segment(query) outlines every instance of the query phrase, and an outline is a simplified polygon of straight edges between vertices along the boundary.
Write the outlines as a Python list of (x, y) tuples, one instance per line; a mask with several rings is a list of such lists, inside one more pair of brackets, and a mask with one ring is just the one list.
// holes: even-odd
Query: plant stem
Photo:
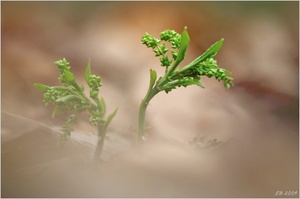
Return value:
[(98, 140), (96, 148), (94, 155), (94, 161), (96, 162), (100, 160), (101, 155), (103, 151), (104, 146), (104, 142), (106, 134), (106, 128), (103, 128), (103, 125), (102, 125), (97, 127), (98, 133)]
[(139, 112), (138, 131), (139, 138), (140, 140), (144, 140), (145, 126), (145, 118), (146, 110), (150, 101), (160, 90), (155, 87), (153, 88), (149, 87), (149, 89), (146, 95), (142, 101), (139, 108)]

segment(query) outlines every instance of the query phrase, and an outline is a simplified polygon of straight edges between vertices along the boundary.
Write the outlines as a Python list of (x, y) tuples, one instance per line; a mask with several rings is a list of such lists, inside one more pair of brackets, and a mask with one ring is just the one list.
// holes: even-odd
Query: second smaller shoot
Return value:
[(59, 114), (63, 113), (68, 114), (65, 124), (62, 126), (61, 130), (60, 143), (63, 144), (68, 140), (73, 130), (73, 125), (76, 124), (80, 113), (85, 112), (89, 113), (89, 123), (97, 128), (97, 135), (98, 139), (96, 149), (95, 148), (94, 160), (100, 160), (103, 149), (108, 126), (116, 114), (117, 113), (117, 109), (105, 118), (106, 112), (106, 105), (104, 99), (99, 97), (99, 89), (102, 85), (100, 76), (95, 75), (91, 73), (91, 67), (89, 62), (85, 71), (85, 80), (89, 88), (89, 97), (84, 94), (84, 87), (79, 85), (70, 69), (71, 69), (69, 62), (64, 58), (54, 62), (60, 73), (59, 82), (63, 85), (59, 86), (49, 86), (39, 83), (35, 83), (34, 86), (42, 92), (44, 93), (43, 100), (46, 107), (50, 104), (55, 105), (52, 115), (53, 118)]

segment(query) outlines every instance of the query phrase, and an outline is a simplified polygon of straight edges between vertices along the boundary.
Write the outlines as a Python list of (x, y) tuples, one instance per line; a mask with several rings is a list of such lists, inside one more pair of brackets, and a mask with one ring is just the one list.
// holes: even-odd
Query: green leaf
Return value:
[(75, 99), (77, 98), (78, 100), (78, 96), (74, 95), (66, 95), (68, 96), (64, 96), (57, 99), (56, 102), (66, 102), (70, 100)]
[(89, 84), (90, 76), (91, 76), (91, 72), (90, 59), (89, 61), (85, 71), (85, 79), (87, 83), (88, 84)]
[(105, 124), (105, 130), (107, 127), (115, 116), (118, 110), (118, 108), (116, 108), (114, 112), (110, 114), (107, 118), (107, 120)]
[(172, 66), (168, 72), (167, 77), (170, 74), (172, 74), (180, 63), (185, 57), (185, 53), (189, 44), (190, 39), (189, 36), (188, 32), (187, 31), (187, 27), (185, 27), (181, 35), (181, 42), (179, 50), (177, 56), (177, 58)]
[(69, 84), (73, 83), (75, 78), (74, 77), (73, 73), (72, 73), (69, 71), (65, 70), (64, 72), (64, 76), (63, 76), (66, 82), (71, 83)]
[(68, 71), (65, 70), (63, 74), (63, 77), (65, 81), (64, 83), (67, 83), (67, 85), (71, 85), (78, 91), (82, 93), (83, 91), (81, 87), (79, 86), (75, 80), (74, 74), (72, 72)]
[(196, 85), (201, 87), (204, 88), (204, 87), (200, 81), (200, 78), (184, 77), (185, 78), (175, 80), (175, 81), (170, 82), (165, 85), (162, 89), (165, 90), (166, 93), (170, 92), (171, 90), (176, 88), (177, 87), (182, 87), (180, 86), (186, 87), (190, 85)]
[(222, 47), (224, 41), (223, 37), (222, 39), (218, 41), (212, 45), (201, 55), (189, 64), (177, 71), (179, 73), (183, 73), (181, 72), (186, 71), (204, 61), (210, 58), (212, 58), (219, 52)]
[(35, 83), (34, 85), (38, 90), (42, 92), (46, 92), (50, 87), (46, 85), (39, 83)]
[(181, 42), (177, 57), (177, 59), (175, 61), (175, 65), (178, 65), (183, 59), (184, 61), (186, 51), (190, 41), (190, 39), (189, 35), (187, 31), (187, 27), (185, 27), (181, 35)]
[(226, 89), (228, 89), (232, 86), (228, 83), (225, 84)]
[(157, 74), (156, 71), (151, 69), (150, 72), (150, 79), (149, 90), (153, 88), (154, 85), (157, 78)]
[(106, 111), (106, 105), (105, 101), (103, 97), (100, 98), (101, 108), (100, 106), (101, 110), (100, 111), (102, 112), (103, 116), (105, 115)]
[(201, 55), (192, 62), (193, 65), (195, 65), (201, 62), (206, 60), (206, 59), (214, 57), (220, 50), (222, 47), (224, 41), (223, 37), (222, 39), (218, 41), (212, 45)]
[(51, 87), (58, 91), (61, 91), (72, 92), (70, 89), (70, 88), (63, 86), (53, 86), (55, 87)]

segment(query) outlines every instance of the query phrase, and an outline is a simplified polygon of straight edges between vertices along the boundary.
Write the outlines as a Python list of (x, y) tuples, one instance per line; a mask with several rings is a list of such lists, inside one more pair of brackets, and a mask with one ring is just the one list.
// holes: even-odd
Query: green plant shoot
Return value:
[(68, 61), (64, 58), (55, 62), (54, 62), (58, 69), (60, 73), (60, 77), (58, 79), (62, 86), (49, 86), (39, 83), (35, 83), (34, 86), (39, 90), (44, 93), (43, 101), (46, 107), (50, 104), (55, 104), (54, 109), (52, 113), (52, 119), (56, 116), (61, 113), (67, 113), (69, 114), (64, 125), (62, 126), (60, 139), (60, 143), (64, 144), (70, 136), (73, 129), (73, 125), (77, 122), (79, 114), (83, 112), (88, 112), (89, 116), (89, 123), (93, 126), (97, 127), (98, 135), (98, 141), (95, 152), (95, 160), (100, 158), (103, 148), (106, 135), (107, 128), (113, 118), (117, 114), (117, 109), (112, 113), (105, 119), (106, 109), (105, 102), (103, 98), (99, 98), (99, 89), (102, 85), (100, 76), (97, 76), (91, 73), (91, 67), (89, 62), (86, 68), (85, 75), (85, 80), (89, 88), (89, 98), (84, 93), (84, 86), (79, 86), (75, 79), (74, 74), (70, 70), (70, 65)]
[[(186, 51), (190, 41), (189, 35), (187, 31), (187, 27), (185, 27), (181, 35), (173, 30), (166, 30), (160, 33), (160, 38), (158, 39), (147, 33), (143, 35), (141, 40), (143, 44), (152, 49), (155, 54), (155, 56), (160, 58), (161, 66), (166, 68), (163, 76), (158, 78), (155, 70), (150, 69), (150, 81), (148, 90), (140, 105), (139, 112), (139, 119), (138, 124), (139, 138), (143, 140), (145, 133), (145, 116), (147, 107), (151, 99), (157, 94), (163, 90), (167, 93), (176, 88), (181, 86), (186, 87), (190, 85), (196, 85), (205, 88), (201, 82), (201, 76), (214, 77), (219, 81), (223, 81), (225, 88), (228, 89), (233, 86), (233, 78), (228, 76), (231, 72), (217, 66), (217, 62), (214, 58), (223, 46), (224, 39), (219, 40), (207, 49), (203, 54), (187, 65), (180, 68), (178, 68), (179, 64), (184, 60)], [(171, 44), (171, 50), (166, 47), (167, 41)], [(168, 51), (170, 55), (167, 55)]]

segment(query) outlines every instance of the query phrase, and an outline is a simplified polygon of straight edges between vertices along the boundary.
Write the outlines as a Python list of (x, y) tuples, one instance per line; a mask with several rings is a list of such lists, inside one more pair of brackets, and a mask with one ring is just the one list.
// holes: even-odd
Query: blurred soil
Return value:
[[(299, 38), (299, 2), (2, 2), (2, 38), (1, 103), (2, 107), (1, 132), (1, 197), (275, 197), (276, 191), (299, 191)], [(160, 93), (150, 103), (146, 119), (151, 128), (148, 132), (146, 143), (136, 143), (136, 128), (138, 108), (148, 86), (150, 67), (160, 74), (164, 71), (151, 51), (142, 45), (140, 39), (145, 32), (158, 36), (162, 30), (171, 29), (181, 32), (184, 26), (188, 27), (191, 41), (184, 64), (194, 59), (213, 43), (221, 38), (225, 39), (223, 48), (216, 57), (220, 66), (233, 72), (235, 87), (227, 91), (222, 84), (212, 79), (203, 78), (205, 89), (197, 87), (181, 88), (168, 94)], [(90, 58), (93, 73), (101, 75), (103, 86), (99, 92), (106, 101), (109, 113), (118, 107), (118, 114), (110, 125), (103, 156), (104, 162), (97, 166), (92, 163), (93, 151), (97, 137), (85, 122), (80, 122), (70, 140), (64, 148), (57, 147), (58, 128), (64, 121), (64, 116), (51, 120), (51, 107), (43, 107), (42, 94), (32, 86), (37, 82), (57, 86), (58, 72), (53, 62), (63, 57), (69, 61), (77, 79), (84, 85), (84, 70)]]

